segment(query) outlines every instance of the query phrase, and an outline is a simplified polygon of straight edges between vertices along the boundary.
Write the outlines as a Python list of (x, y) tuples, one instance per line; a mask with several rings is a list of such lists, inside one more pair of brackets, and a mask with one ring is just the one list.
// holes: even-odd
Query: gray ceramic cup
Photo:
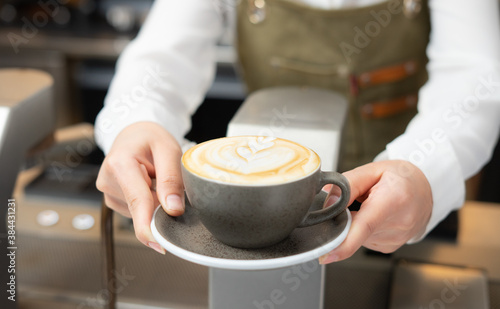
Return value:
[[(350, 194), (350, 189), (348, 181), (341, 173), (321, 171), (319, 167), (313, 172), (299, 179), (283, 183), (267, 185), (246, 185), (230, 183), (201, 177), (191, 172), (182, 165), (182, 174), (186, 192), (189, 202), (196, 211), (202, 223), (213, 236), (221, 242), (234, 247), (243, 248), (260, 248), (275, 244), (285, 239), (297, 227), (308, 227), (331, 219), (343, 212), (348, 205)], [(334, 184), (341, 188), (341, 196), (333, 205), (316, 211), (309, 211), (315, 197), (325, 184)]]

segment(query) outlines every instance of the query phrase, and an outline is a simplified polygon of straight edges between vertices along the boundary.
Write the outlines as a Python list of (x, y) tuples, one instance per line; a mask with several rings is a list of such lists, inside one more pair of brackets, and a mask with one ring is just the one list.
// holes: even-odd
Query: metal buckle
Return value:
[(266, 4), (265, 0), (248, 0), (249, 4), (248, 13), (249, 21), (253, 24), (258, 24), (264, 21), (266, 17)]
[(404, 0), (403, 3), (403, 12), (406, 17), (411, 19), (416, 17), (420, 12), (422, 9), (422, 0)]

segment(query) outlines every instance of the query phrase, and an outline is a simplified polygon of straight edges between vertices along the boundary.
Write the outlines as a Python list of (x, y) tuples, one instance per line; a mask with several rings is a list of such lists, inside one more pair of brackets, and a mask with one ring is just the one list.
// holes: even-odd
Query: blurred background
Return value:
[[(54, 102), (56, 109), (56, 131), (49, 146), (27, 155), (21, 168), (14, 195), (18, 201), (18, 287), (20, 308), (104, 308), (106, 296), (101, 287), (99, 228), (101, 196), (95, 187), (95, 179), (104, 155), (94, 144), (92, 126), (101, 107), (113, 75), (117, 58), (129, 41), (133, 39), (148, 13), (153, 0), (67, 0), (63, 1), (3, 0), (0, 4), (0, 68), (31, 68), (48, 72), (54, 79)], [(408, 260), (481, 269), (476, 275), (488, 282), (487, 295), (491, 308), (500, 308), (500, 205), (499, 175), (500, 169), (500, 151), (497, 146), (494, 158), (478, 175), (468, 182), (467, 196), (472, 206), (460, 213), (453, 213), (422, 244), (404, 247), (393, 254), (386, 255), (362, 250), (350, 260), (327, 267), (325, 308), (389, 308), (395, 267)], [(206, 308), (208, 301), (208, 269), (168, 255), (162, 256), (142, 246), (135, 238), (130, 220), (116, 216), (115, 229), (119, 299), (121, 308)], [(218, 43), (216, 78), (202, 105), (193, 117), (193, 127), (187, 138), (197, 142), (225, 135), (228, 123), (245, 98), (245, 90), (234, 69), (236, 58), (229, 29)]]

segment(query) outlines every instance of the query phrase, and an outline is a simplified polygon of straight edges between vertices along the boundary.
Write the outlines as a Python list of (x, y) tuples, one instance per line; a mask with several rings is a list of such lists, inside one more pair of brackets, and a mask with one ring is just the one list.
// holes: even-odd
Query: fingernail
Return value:
[(165, 253), (164, 247), (163, 249), (158, 243), (152, 242), (148, 242), (148, 246), (161, 254), (165, 255), (166, 251)]
[(319, 264), (327, 264), (338, 261), (338, 257), (337, 255), (332, 253), (329, 253), (324, 255), (319, 258)]
[(184, 210), (180, 196), (175, 194), (170, 194), (172, 195), (168, 195), (166, 199), (166, 207), (167, 211), (174, 212), (181, 212), (181, 214)]

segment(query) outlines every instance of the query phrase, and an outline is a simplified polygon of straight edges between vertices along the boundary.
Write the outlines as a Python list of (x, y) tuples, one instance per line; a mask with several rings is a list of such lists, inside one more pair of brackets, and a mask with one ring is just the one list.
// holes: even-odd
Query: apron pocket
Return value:
[(292, 59), (289, 59), (282, 57), (275, 56), (270, 59), (269, 64), (272, 69), (274, 84), (279, 85), (311, 86), (316, 87), (333, 89), (343, 89), (347, 91), (349, 85), (346, 77), (349, 76), (349, 69), (346, 65), (340, 64), (321, 64)]

